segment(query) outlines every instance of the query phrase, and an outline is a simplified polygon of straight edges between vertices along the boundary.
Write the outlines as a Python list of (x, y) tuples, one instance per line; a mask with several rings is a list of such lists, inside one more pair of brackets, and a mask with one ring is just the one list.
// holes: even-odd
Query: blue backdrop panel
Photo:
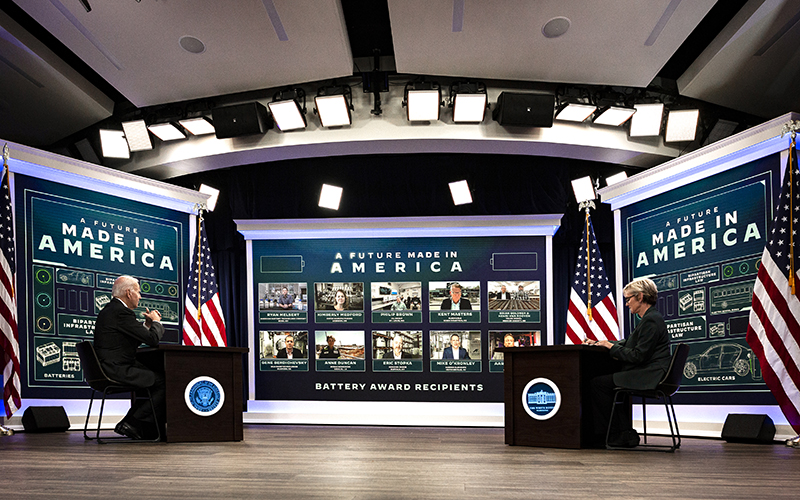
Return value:
[(84, 388), (80, 363), (75, 348), (77, 342), (93, 336), (95, 314), (111, 299), (111, 286), (118, 275), (129, 274), (141, 280), (142, 296), (137, 313), (141, 315), (146, 308), (160, 310), (166, 330), (165, 342), (178, 342), (187, 271), (188, 233), (188, 214), (19, 174), (14, 177), (17, 237), (19, 326), (23, 374), (23, 397), (28, 398), (66, 398), (84, 396), (77, 388)]
[[(503, 401), (502, 370), (490, 371), (490, 367), (502, 362), (490, 359), (489, 331), (540, 332), (546, 338), (546, 272), (545, 237), (380, 238), (376, 239), (278, 240), (253, 241), (253, 291), (256, 301), (251, 307), (256, 329), (255, 346), (267, 332), (295, 331), (303, 342), (308, 365), (290, 359), (293, 369), (275, 370), (274, 350), (266, 354), (256, 347), (255, 397), (260, 400), (437, 401), (497, 402)], [(372, 283), (395, 283), (421, 283), (421, 315), (406, 314), (409, 319), (393, 324), (373, 313)], [(409, 332), (407, 337), (415, 340), (421, 331), (419, 346), (422, 362), (410, 360), (407, 369), (391, 370), (383, 363), (374, 363), (373, 331), (384, 332), (394, 330)], [(538, 314), (489, 314), (489, 283), (502, 282), (525, 282), (528, 290), (536, 289), (539, 293), (526, 298)], [(280, 322), (280, 314), (263, 314), (265, 285), (287, 283), (298, 289), (305, 284), (307, 310), (296, 308)], [(332, 364), (315, 356), (328, 333), (354, 344), (355, 359), (348, 370), (331, 369)], [(473, 353), (471, 362), (455, 363), (438, 359), (440, 347), (449, 343), (448, 334), (453, 331), (462, 332)], [(465, 294), (474, 305), (472, 311), (439, 311), (439, 305), (444, 297), (441, 287), (455, 281), (465, 284)], [(345, 284), (356, 302), (347, 313), (316, 309), (327, 304), (328, 284)], [(386, 287), (375, 286), (376, 293), (386, 293)], [(357, 352), (359, 341), (363, 341), (363, 356)]]
[[(681, 400), (696, 403), (744, 404), (774, 404), (774, 400), (763, 382), (758, 362), (745, 340), (754, 283), (770, 225), (781, 173), (779, 154), (774, 154), (621, 209), (624, 283), (641, 276), (651, 277), (659, 287), (658, 308), (666, 320), (672, 343), (684, 342), (690, 345), (690, 355), (684, 375)], [(636, 319), (625, 315), (626, 332), (634, 326)]]

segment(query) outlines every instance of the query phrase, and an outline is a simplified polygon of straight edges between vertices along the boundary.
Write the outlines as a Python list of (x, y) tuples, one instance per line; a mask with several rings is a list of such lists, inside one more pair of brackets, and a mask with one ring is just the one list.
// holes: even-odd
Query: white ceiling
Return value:
[[(137, 108), (333, 79), (357, 73), (348, 35), (349, 25), (339, 0), (86, 0), (92, 9), (87, 13), (80, 0), (13, 0), (21, 8)], [(503, 80), (647, 87), (717, 2), (708, 0), (387, 0), (396, 69), (401, 73)], [(751, 0), (679, 80), (681, 93), (768, 119), (800, 108), (798, 88), (800, 69), (800, 0)], [(112, 114), (110, 100), (30, 35), (4, 16), (0, 18), (0, 136), (36, 146), (48, 145)], [(569, 31), (557, 38), (546, 38), (541, 31), (547, 21), (560, 16), (570, 19)], [(202, 40), (206, 50), (198, 55), (185, 51), (178, 42), (186, 35)], [(769, 42), (767, 52), (756, 55)]]

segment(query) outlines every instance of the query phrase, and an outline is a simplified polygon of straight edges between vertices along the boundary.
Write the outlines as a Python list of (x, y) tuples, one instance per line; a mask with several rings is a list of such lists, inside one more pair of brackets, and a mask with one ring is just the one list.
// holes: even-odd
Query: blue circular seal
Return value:
[(546, 420), (554, 416), (560, 408), (561, 402), (561, 395), (559, 389), (551, 380), (544, 378), (536, 378), (527, 383), (522, 393), (522, 399), (523, 407), (528, 414), (533, 418), (537, 420)]
[(201, 376), (194, 379), (187, 384), (185, 391), (185, 401), (189, 409), (194, 413), (201, 416), (211, 416), (218, 412), (223, 406), (225, 397), (223, 388), (220, 383), (211, 377), (205, 376)]

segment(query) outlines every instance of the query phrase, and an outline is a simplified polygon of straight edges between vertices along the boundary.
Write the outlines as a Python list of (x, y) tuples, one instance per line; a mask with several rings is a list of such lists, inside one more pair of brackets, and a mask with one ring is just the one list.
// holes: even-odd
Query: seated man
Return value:
[[(138, 280), (130, 276), (120, 276), (112, 286), (112, 300), (101, 310), (96, 319), (94, 335), (94, 347), (102, 367), (106, 374), (115, 381), (141, 389), (149, 388), (152, 396), (163, 438), (165, 437), (164, 427), (165, 421), (165, 381), (163, 373), (156, 371), (136, 360), (136, 352), (139, 345), (143, 343), (152, 347), (157, 346), (164, 333), (164, 326), (160, 323), (161, 315), (157, 310), (146, 310), (144, 325), (137, 320), (134, 310), (138, 305), (141, 296)], [(132, 406), (125, 417), (115, 426), (115, 432), (137, 440), (156, 436), (155, 420), (149, 401), (140, 398)]]

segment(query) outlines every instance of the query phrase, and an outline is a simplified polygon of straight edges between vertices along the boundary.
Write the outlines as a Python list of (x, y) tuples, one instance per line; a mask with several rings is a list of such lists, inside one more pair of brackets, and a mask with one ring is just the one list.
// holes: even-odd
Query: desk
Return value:
[[(222, 347), (202, 347), (162, 344), (155, 348), (139, 349), (136, 357), (149, 366), (163, 366), (166, 380), (166, 421), (168, 442), (213, 441), (242, 441), (243, 434), (242, 355), (248, 352), (248, 348)], [(187, 404), (185, 394), (190, 383), (198, 377), (210, 377), (217, 381), (224, 391), (224, 400), (220, 409), (212, 415), (205, 416), (194, 413)]]
[[(564, 448), (587, 448), (601, 445), (593, 442), (593, 418), (589, 383), (593, 377), (614, 372), (618, 364), (610, 358), (608, 349), (593, 346), (575, 345), (571, 346), (551, 346), (508, 348), (499, 348), (495, 350), (504, 354), (505, 443), (511, 445)], [(534, 419), (526, 411), (522, 395), (528, 383), (537, 378), (547, 378), (559, 389), (561, 397), (560, 407), (550, 418), (543, 420)]]

